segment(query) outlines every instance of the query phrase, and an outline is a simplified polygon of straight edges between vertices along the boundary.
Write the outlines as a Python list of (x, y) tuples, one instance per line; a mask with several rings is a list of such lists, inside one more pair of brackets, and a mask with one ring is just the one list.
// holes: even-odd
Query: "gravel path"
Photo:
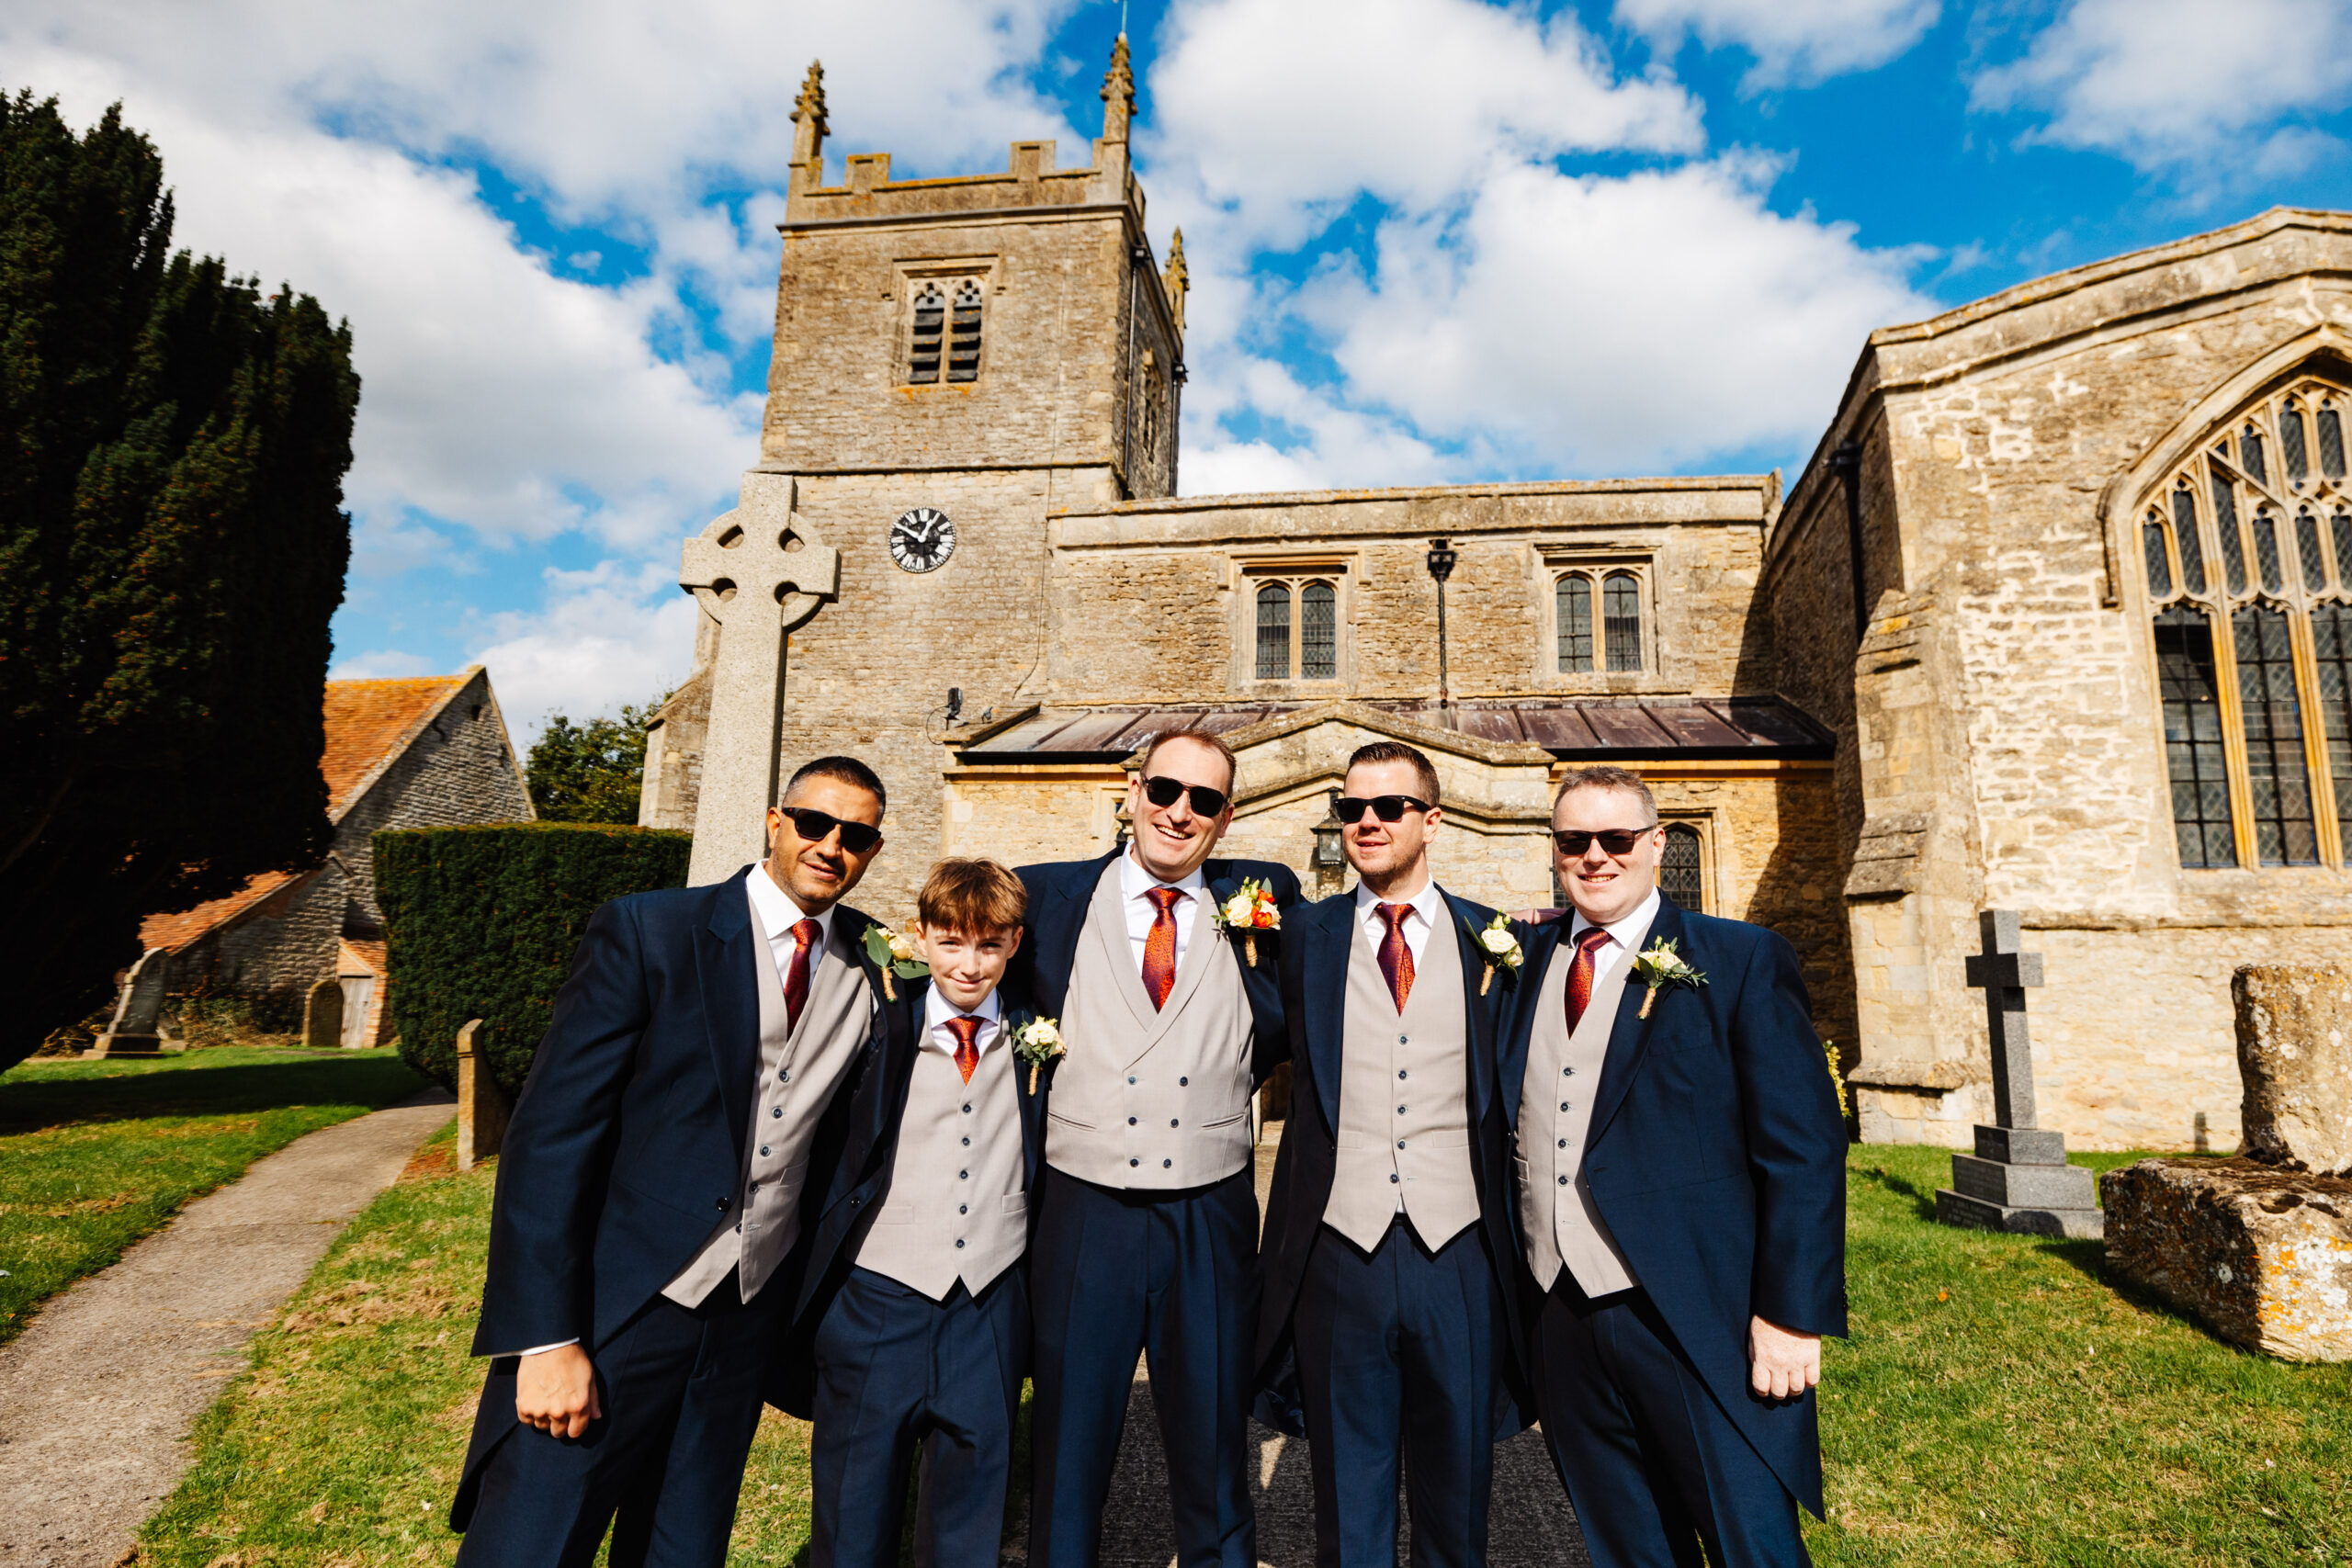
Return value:
[(311, 1134), (255, 1163), (242, 1179), (188, 1205), (169, 1226), (134, 1246), (119, 1263), (53, 1298), (19, 1338), (0, 1351), (0, 1568), (108, 1568), (129, 1550), (139, 1527), (175, 1486), (191, 1458), (185, 1438), (192, 1423), (245, 1363), (243, 1348), (254, 1328), (266, 1324), (325, 1252), (342, 1226), (396, 1179), (415, 1149), (450, 1119), (454, 1098), (435, 1089), (403, 1104)]

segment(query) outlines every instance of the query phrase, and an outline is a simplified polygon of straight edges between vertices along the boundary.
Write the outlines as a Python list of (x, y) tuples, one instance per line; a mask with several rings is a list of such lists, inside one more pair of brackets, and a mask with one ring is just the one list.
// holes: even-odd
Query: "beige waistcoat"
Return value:
[(1355, 929), (1348, 963), (1336, 1165), (1323, 1222), (1368, 1253), (1375, 1248), (1401, 1209), (1423, 1244), (1434, 1251), (1477, 1221), (1479, 1210), (1469, 1153), (1465, 1078), (1468, 1042), (1463, 968), (1449, 907), (1441, 901), (1439, 925), (1430, 934), (1401, 1015), (1379, 965), (1376, 945), (1352, 909), (1349, 917)]
[(816, 1128), (843, 1075), (869, 1038), (870, 999), (845, 919), (833, 919), (824, 961), (817, 965), (797, 1028), (786, 1032), (787, 1015), (775, 958), (753, 906), (750, 936), (755, 957), (760, 1034), (759, 1074), (739, 1197), (731, 1219), (723, 1221), (662, 1294), (683, 1305), (696, 1305), (739, 1264), (742, 1300), (749, 1302), (798, 1238), (798, 1210)]
[[(1048, 1097), (1047, 1163), (1070, 1176), (1112, 1188), (1172, 1190), (1206, 1185), (1241, 1171), (1251, 1158), (1250, 1105), (1253, 1018), (1228, 938), (1216, 928), (1205, 891), (1192, 900), (1193, 925), (1166, 1006), (1156, 1010), (1145, 990), (1123, 909), (1119, 863), (1112, 861), (1097, 883), (1080, 936), (1059, 1028), (1068, 1045)], [(1271, 964), (1273, 956), (1261, 945), (1260, 962)]]
[(1001, 1033), (981, 1056), (967, 1085), (951, 1055), (927, 1047), (916, 1052), (886, 1198), (854, 1258), (857, 1266), (897, 1280), (936, 1301), (944, 1301), (959, 1279), (975, 1295), (1020, 1258), (1026, 1246), (1027, 1222), (1023, 1142), (1013, 1052)]
[(1566, 1023), (1566, 980), (1577, 953), (1573, 942), (1564, 940), (1554, 951), (1542, 980), (1522, 1085), (1517, 1133), (1521, 1156), (1515, 1159), (1522, 1232), (1530, 1267), (1538, 1284), (1548, 1292), (1565, 1263), (1588, 1295), (1603, 1295), (1638, 1283), (1602, 1219), (1581, 1171), (1593, 1101), (1631, 963), (1621, 963), (1609, 974), (1597, 976), (1590, 999), (1572, 1038)]

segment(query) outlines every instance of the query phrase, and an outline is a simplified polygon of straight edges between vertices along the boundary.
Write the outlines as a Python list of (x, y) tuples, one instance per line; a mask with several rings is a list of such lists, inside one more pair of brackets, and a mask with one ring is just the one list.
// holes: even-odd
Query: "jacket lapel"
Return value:
[(1520, 973), (1520, 987), (1509, 1010), (1510, 1023), (1502, 1038), (1497, 1064), (1505, 1125), (1516, 1128), (1532, 1028), (1536, 1022), (1535, 1010), (1550, 966), (1573, 919), (1566, 914), (1557, 919), (1537, 926), (1523, 942), (1523, 959)]
[(709, 1049), (731, 1138), (740, 1162), (750, 1115), (750, 1096), (757, 1070), (760, 1032), (757, 954), (753, 944), (763, 937), (752, 919), (745, 880), (752, 867), (712, 888), (708, 915), (696, 935), (698, 980)]
[[(1604, 1060), (1596, 1101), (1596, 1111), (1586, 1143), (1588, 1153), (1605, 1134), (1637, 1076), (1654, 1030), (1662, 1012), (1671, 1008), (1671, 987), (1662, 988), (1647, 1020), (1639, 1017), (1646, 988), (1629, 967)], [(1657, 913), (1643, 941), (1644, 951), (1661, 939), (1674, 942), (1680, 951), (1686, 931), (1679, 908), (1661, 893)], [(1559, 924), (1564, 927), (1572, 922), (1565, 915)]]
[[(1496, 1089), (1496, 1066), (1491, 1002), (1479, 995), (1481, 982), (1487, 979), (1487, 964), (1483, 952), (1472, 936), (1474, 913), (1441, 888), (1442, 907), (1448, 910), (1459, 953), (1464, 985), (1469, 1053), (1466, 1071), (1468, 1125), (1477, 1127), (1493, 1102)], [(1507, 984), (1506, 980), (1497, 977), (1490, 985)]]
[(1035, 1000), (1057, 1017), (1065, 1001), (1091, 896), (1104, 871), (1122, 851), (1115, 848), (1109, 853), (1052, 877), (1030, 921), (1035, 946), (1033, 964), (1037, 984)]
[[(1044, 1104), (1051, 1087), (1052, 1063), (1045, 1064), (1038, 1073), (1036, 1092), (1030, 1091), (1031, 1066), (1014, 1054), (1011, 1061), (1016, 1079), (1016, 1094), (1023, 1147), (1026, 1190), (1035, 1194), (1045, 1149)], [(1001, 1021), (1005, 1035), (1002, 1049), (1013, 1052), (1013, 1040), (1019, 1030), (1040, 1016), (1030, 1009), (1005, 1010)]]
[(1302, 967), (1306, 1004), (1306, 1030), (1309, 1063), (1327, 1124), (1336, 1139), (1346, 1009), (1348, 965), (1351, 960), (1355, 902), (1352, 894), (1343, 894), (1326, 900), (1310, 909)]

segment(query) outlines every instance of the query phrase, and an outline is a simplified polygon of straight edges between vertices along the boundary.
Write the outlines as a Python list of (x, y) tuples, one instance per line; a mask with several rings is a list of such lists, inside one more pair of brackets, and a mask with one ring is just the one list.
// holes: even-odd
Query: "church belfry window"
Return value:
[(909, 386), (974, 382), (978, 378), (981, 363), (984, 292), (980, 278), (921, 278), (913, 281), (904, 378)]
[(982, 295), (978, 280), (967, 279), (958, 286), (955, 298), (950, 330), (948, 381), (967, 382), (975, 380), (979, 371), (982, 334)]
[[(2344, 864), (2346, 838), (2352, 833), (2352, 495), (2345, 485), (2342, 421), (2352, 393), (2327, 381), (2299, 376), (2237, 415), (2188, 456), (2144, 508), (2138, 526), (2150, 603), (2170, 795), (2180, 863), (2187, 868)], [(2211, 581), (2206, 561), (2219, 558), (2220, 581)]]
[(912, 331), (910, 343), (908, 379), (910, 384), (928, 384), (939, 381), (945, 312), (945, 295), (936, 281), (921, 284), (914, 297)]

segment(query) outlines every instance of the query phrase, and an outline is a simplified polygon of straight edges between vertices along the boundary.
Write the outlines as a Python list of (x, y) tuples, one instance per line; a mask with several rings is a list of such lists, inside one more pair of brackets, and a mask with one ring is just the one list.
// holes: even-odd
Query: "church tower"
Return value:
[[(827, 184), (822, 66), (812, 64), (797, 101), (761, 461), (747, 478), (788, 495), (795, 543), (840, 552), (835, 589), (790, 636), (784, 659), (780, 778), (809, 756), (845, 751), (874, 762), (890, 790), (887, 848), (860, 894), (876, 912), (903, 913), (941, 841), (940, 776), (954, 760), (937, 739), (953, 719), (1011, 707), (1042, 664), (1049, 518), (1065, 510), (1174, 493), (1185, 277), (1179, 240), (1165, 274), (1156, 264), (1128, 150), (1136, 88), (1123, 34), (1102, 88), (1104, 123), (1087, 168), (1057, 169), (1054, 141), (1014, 142), (1004, 173), (894, 182), (888, 152), (849, 155), (840, 184)], [(695, 821), (718, 623), (707, 613), (698, 634), (695, 673), (665, 707), (650, 740), (642, 821), (741, 840), (756, 854), (757, 829)]]

